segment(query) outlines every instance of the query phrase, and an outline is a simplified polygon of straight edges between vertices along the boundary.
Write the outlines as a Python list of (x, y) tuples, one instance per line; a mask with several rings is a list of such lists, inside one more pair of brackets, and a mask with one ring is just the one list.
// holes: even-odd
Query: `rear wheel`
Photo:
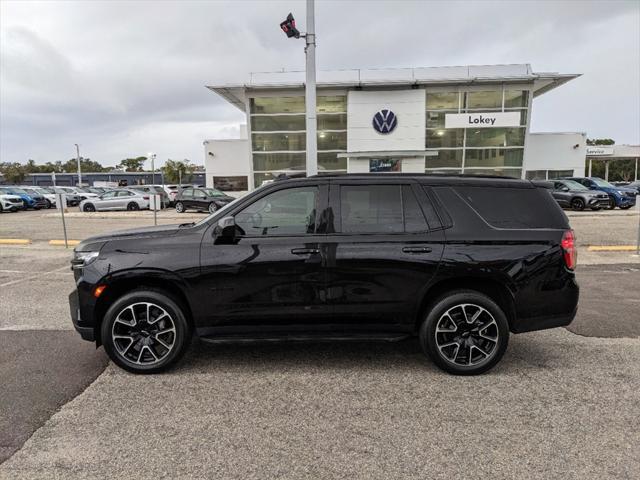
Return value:
[(136, 211), (140, 209), (138, 204), (135, 202), (130, 202), (127, 206), (127, 210), (130, 211)]
[(585, 206), (585, 203), (583, 199), (579, 198), (573, 198), (571, 202), (571, 206), (573, 210), (580, 211), (584, 210)]
[(90, 203), (88, 203), (83, 206), (83, 211), (88, 212), (95, 212), (96, 210), (94, 205)]
[(469, 290), (457, 290), (444, 295), (434, 302), (421, 326), (419, 334), (420, 342), (424, 352), (442, 369), (450, 373), (460, 375), (473, 375), (486, 372), (499, 362), (507, 348), (509, 333), (508, 323), (504, 312), (492, 299), (481, 293)]
[(184, 213), (185, 209), (184, 205), (182, 202), (178, 201), (179, 202), (176, 202), (175, 208), (177, 213)]
[(137, 290), (125, 295), (114, 302), (105, 315), (101, 328), (101, 339), (111, 360), (123, 369), (136, 373), (153, 373), (165, 370), (178, 361), (188, 347), (191, 331), (183, 310), (179, 303), (162, 292), (151, 290)]

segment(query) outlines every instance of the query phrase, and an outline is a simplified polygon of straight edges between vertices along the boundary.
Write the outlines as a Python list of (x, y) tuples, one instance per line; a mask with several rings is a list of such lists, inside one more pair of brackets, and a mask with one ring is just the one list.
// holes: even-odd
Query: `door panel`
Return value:
[[(217, 244), (214, 225), (204, 235), (201, 250), (201, 270), (199, 290), (203, 309), (202, 324), (198, 326), (200, 335), (209, 335), (217, 333), (278, 331), (282, 333), (317, 329), (324, 319), (330, 317), (330, 308), (326, 302), (324, 258), (320, 245), (324, 237), (320, 230), (317, 212), (326, 206), (326, 185), (314, 185), (306, 187), (293, 187), (269, 190), (249, 205), (232, 214), (236, 220), (238, 235), (232, 244)], [(313, 189), (313, 200), (297, 194), (306, 189)], [(286, 200), (285, 192), (291, 193), (292, 197)]]
[[(389, 208), (389, 203), (396, 201), (401, 205), (409, 192), (413, 196), (414, 207), (417, 199), (421, 205), (429, 201), (423, 190), (407, 185), (395, 185), (393, 189), (371, 195), (371, 202), (362, 195), (359, 203), (355, 200), (362, 192), (356, 192), (349, 208), (343, 200), (345, 191), (340, 192), (341, 187), (332, 183), (330, 204), (338, 224), (336, 228), (340, 233), (327, 237), (325, 248), (327, 260), (327, 300), (332, 304), (334, 317), (348, 328), (358, 330), (406, 331), (413, 328), (417, 307), (437, 269), (444, 250), (444, 232), (435, 225), (418, 228), (418, 217), (407, 210), (399, 218), (397, 209)], [(349, 220), (354, 207), (365, 214)], [(375, 226), (374, 221), (386, 222)], [(351, 211), (345, 213), (345, 206)], [(407, 232), (412, 229), (421, 231)]]

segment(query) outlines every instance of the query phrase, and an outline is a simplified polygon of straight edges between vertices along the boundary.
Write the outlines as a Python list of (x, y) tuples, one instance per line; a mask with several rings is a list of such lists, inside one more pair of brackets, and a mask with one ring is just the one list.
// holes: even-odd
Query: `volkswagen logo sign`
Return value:
[(387, 109), (382, 109), (374, 115), (372, 124), (374, 129), (378, 132), (382, 134), (387, 134), (392, 132), (396, 128), (397, 124), (397, 117), (391, 110)]

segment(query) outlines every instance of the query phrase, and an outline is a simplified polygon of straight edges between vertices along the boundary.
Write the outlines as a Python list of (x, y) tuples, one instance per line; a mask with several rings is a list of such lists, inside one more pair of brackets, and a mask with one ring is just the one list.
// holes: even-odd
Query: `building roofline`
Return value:
[[(318, 72), (317, 88), (403, 87), (412, 87), (448, 85), (470, 85), (504, 83), (534, 83), (534, 97), (538, 96), (581, 76), (581, 74), (562, 74), (555, 72), (534, 73), (529, 64), (505, 64), (501, 65), (483, 65), (428, 67), (396, 69), (361, 69), (326, 71)], [(208, 89), (216, 93), (241, 110), (245, 110), (246, 91), (251, 90), (266, 90), (304, 88), (304, 71), (284, 71), (282, 72), (257, 72), (250, 74), (250, 81), (245, 83), (206, 85)], [(261, 76), (267, 80), (260, 80)]]

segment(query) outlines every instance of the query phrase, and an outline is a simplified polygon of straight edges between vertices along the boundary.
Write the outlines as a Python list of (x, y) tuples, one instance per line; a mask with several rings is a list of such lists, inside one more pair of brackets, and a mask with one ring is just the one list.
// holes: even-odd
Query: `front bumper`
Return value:
[(69, 300), (70, 312), (73, 325), (76, 330), (80, 335), (83, 340), (90, 341), (95, 341), (95, 335), (94, 328), (89, 326), (82, 326), (81, 312), (80, 312), (78, 291), (74, 290), (69, 296)]

